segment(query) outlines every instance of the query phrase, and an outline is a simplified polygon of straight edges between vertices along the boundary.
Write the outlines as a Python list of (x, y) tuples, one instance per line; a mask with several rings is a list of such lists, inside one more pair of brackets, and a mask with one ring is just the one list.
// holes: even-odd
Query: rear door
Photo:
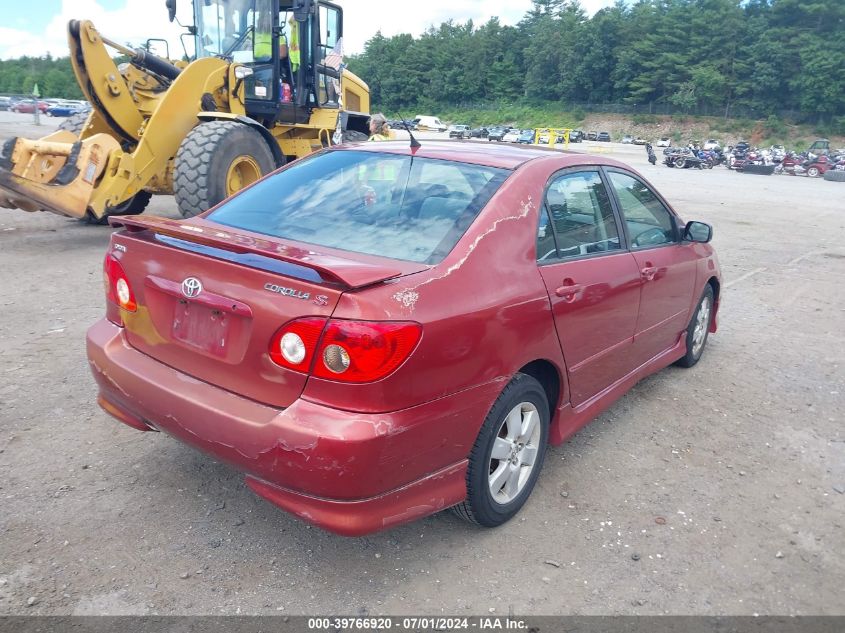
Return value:
[(662, 201), (659, 196), (640, 179), (632, 174), (616, 169), (608, 169), (607, 174), (621, 213), (631, 251), (637, 263), (642, 291), (633, 349), (638, 364), (642, 364), (676, 344), (688, 324), (695, 285), (697, 256), (691, 244), (682, 242), (677, 218)]
[(614, 214), (609, 195), (598, 169), (580, 170), (560, 172), (553, 177), (547, 189), (538, 232), (537, 257), (540, 271), (550, 298), (557, 332), (567, 366), (572, 406), (581, 405), (633, 369), (630, 354), (639, 306), (640, 289), (639, 272), (635, 259), (624, 247), (621, 230)]

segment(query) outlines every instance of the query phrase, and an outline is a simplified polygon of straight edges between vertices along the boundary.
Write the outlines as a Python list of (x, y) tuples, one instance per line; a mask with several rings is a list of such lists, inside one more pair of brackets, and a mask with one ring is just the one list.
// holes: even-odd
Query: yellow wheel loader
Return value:
[[(90, 21), (71, 21), (68, 26), (70, 56), (78, 82), (93, 111), (65, 121), (57, 132), (37, 140), (13, 138), (0, 145), (0, 207), (47, 211), (105, 224), (110, 215), (141, 214), (153, 194), (174, 194), (183, 217), (199, 214), (281, 165), (326, 146), (348, 140), (365, 140), (370, 103), (368, 85), (340, 65), (343, 13), (339, 6), (320, 0), (193, 0), (193, 25), (186, 27), (196, 49), (191, 61), (172, 61), (150, 54), (149, 48), (130, 49), (102, 36)], [(108, 49), (122, 54), (129, 60), (117, 66)], [(171, 22), (176, 16), (176, 1), (166, 0)]]

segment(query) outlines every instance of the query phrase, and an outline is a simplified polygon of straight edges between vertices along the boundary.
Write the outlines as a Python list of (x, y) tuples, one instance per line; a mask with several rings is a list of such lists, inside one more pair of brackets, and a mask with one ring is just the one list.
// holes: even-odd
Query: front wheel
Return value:
[(687, 329), (686, 338), (687, 353), (676, 363), (682, 367), (689, 368), (695, 365), (700, 359), (707, 341), (712, 320), (714, 301), (714, 292), (711, 284), (707, 285)]
[(186, 218), (194, 216), (207, 210), (268, 174), (276, 167), (272, 152), (260, 133), (245, 124), (233, 121), (211, 121), (201, 123), (191, 130), (182, 142), (176, 156), (174, 174), (174, 193), (180, 213)]
[(548, 441), (550, 415), (548, 401), (542, 385), (532, 377), (521, 373), (516, 375), (499, 396), (484, 422), (470, 454), (466, 480), (467, 496), (465, 501), (454, 507), (454, 512), (463, 519), (487, 527), (496, 527), (508, 521), (522, 508), (532, 491), (541, 470)]

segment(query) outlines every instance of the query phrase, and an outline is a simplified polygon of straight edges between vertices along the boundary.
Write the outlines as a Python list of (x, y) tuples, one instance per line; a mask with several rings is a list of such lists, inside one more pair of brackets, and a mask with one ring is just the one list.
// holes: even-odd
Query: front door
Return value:
[(696, 272), (697, 258), (690, 244), (682, 242), (677, 218), (648, 186), (633, 175), (614, 170), (608, 170), (608, 176), (619, 204), (632, 254), (636, 260), (642, 286), (640, 308), (634, 338), (634, 353), (638, 364), (642, 364), (677, 344), (689, 322)]
[(546, 194), (539, 227), (537, 256), (540, 271), (550, 298), (557, 332), (567, 366), (571, 404), (576, 408), (628, 373), (632, 368), (630, 354), (639, 306), (640, 289), (639, 270), (635, 258), (624, 249), (620, 230), (604, 183), (597, 169), (564, 172), (553, 177)]

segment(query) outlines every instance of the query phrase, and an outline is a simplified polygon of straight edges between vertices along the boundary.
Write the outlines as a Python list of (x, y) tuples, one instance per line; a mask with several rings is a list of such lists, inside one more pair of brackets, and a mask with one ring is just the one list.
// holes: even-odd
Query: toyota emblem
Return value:
[(185, 297), (192, 298), (198, 296), (202, 291), (203, 287), (199, 279), (193, 277), (189, 277), (182, 282), (181, 289)]

